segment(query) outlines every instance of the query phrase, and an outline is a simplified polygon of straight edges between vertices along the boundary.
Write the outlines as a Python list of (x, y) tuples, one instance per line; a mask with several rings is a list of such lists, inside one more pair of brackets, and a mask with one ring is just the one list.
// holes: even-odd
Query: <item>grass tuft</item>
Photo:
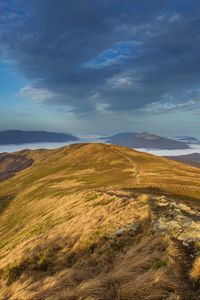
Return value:
[(192, 268), (190, 272), (190, 278), (195, 281), (195, 282), (200, 280), (200, 257), (197, 257), (194, 262)]
[(68, 254), (66, 258), (65, 264), (66, 268), (71, 268), (77, 261), (77, 254), (74, 252), (72, 252)]
[(155, 261), (157, 262), (154, 262), (153, 267), (153, 269), (167, 268), (169, 265), (169, 261), (165, 258), (161, 258)]
[(22, 265), (23, 264), (19, 263), (16, 262), (8, 266), (7, 267), (4, 271), (5, 272), (2, 272), (4, 279), (6, 279), (8, 283), (9, 284), (10, 284), (19, 279), (22, 274), (24, 270)]

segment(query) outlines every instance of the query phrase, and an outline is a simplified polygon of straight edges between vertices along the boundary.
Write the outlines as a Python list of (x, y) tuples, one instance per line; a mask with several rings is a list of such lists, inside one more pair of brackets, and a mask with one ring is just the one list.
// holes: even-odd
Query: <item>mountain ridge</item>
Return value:
[(176, 139), (177, 140), (188, 143), (193, 144), (200, 144), (200, 140), (194, 137), (188, 136), (180, 136), (176, 137)]
[(146, 132), (139, 133), (133, 132), (124, 132), (126, 133), (121, 133), (105, 138), (106, 142), (113, 144), (130, 147), (133, 148), (142, 148), (163, 149), (169, 150), (178, 149), (188, 149), (190, 148), (187, 143), (163, 137), (161, 137), (157, 135)]
[(0, 131), (0, 145), (8, 145), (13, 144), (17, 145), (29, 143), (54, 142), (63, 142), (74, 141), (78, 141), (78, 138), (70, 134), (41, 131), (33, 131), (13, 130), (6, 130), (4, 131)]

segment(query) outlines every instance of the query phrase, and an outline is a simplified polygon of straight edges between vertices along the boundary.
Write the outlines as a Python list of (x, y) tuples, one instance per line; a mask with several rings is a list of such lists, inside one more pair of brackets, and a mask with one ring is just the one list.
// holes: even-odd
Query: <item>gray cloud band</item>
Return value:
[(24, 74), (31, 84), (21, 89), (20, 96), (31, 98), (36, 101), (52, 104), (65, 105), (77, 114), (106, 110), (113, 111), (125, 111), (138, 110), (144, 113), (154, 113), (172, 110), (180, 110), (186, 107), (194, 108), (199, 105), (200, 33), (200, 18), (198, 1), (168, 1), (164, 5), (159, 1), (140, 0), (135, 1), (105, 0), (101, 1), (93, 0), (58, 1), (50, 0), (23, 0), (9, 1), (3, 0), (0, 5), (0, 50), (2, 57), (11, 60)]

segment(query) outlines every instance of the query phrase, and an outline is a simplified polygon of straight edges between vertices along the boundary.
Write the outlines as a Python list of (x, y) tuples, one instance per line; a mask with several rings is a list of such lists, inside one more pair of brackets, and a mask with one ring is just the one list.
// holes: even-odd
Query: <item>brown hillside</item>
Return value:
[[(100, 144), (78, 144), (54, 150), (25, 151), (13, 154), (16, 157), (24, 157), (33, 164), (15, 170), (16, 175), (0, 183), (0, 273), (1, 277), (0, 290), (0, 299), (22, 300), (34, 299), (93, 300), (178, 299), (198, 299), (200, 274), (199, 264), (200, 240), (200, 169), (177, 162), (132, 150), (124, 147)], [(10, 159), (0, 161), (1, 174), (9, 167)]]

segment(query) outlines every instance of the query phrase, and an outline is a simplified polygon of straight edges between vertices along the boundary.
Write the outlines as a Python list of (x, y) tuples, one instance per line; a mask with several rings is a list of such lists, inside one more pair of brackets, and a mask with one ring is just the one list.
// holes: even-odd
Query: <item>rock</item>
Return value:
[(164, 209), (157, 210), (153, 216), (152, 221), (155, 223), (154, 228), (155, 233), (167, 234), (183, 242), (183, 246), (188, 247), (190, 246), (190, 243), (200, 241), (200, 231), (199, 212), (191, 209), (190, 207), (185, 204), (181, 203), (176, 203), (175, 201), (171, 201), (164, 196), (155, 198), (155, 204), (156, 206)]
[(194, 223), (189, 217), (181, 216), (183, 215), (178, 215), (176, 218), (177, 222), (180, 223), (183, 228), (187, 228), (191, 226), (192, 223)]
[(183, 241), (183, 246), (185, 247), (189, 247), (189, 244), (187, 242)]
[(129, 231), (130, 230), (137, 232), (140, 226), (140, 224), (139, 223), (135, 223), (133, 224), (129, 227)]
[(167, 228), (168, 232), (175, 236), (179, 235), (183, 230), (181, 224), (180, 225), (177, 221), (173, 220), (167, 223)]
[(160, 207), (165, 207), (169, 206), (169, 203), (165, 202), (160, 202), (156, 204)]
[(150, 200), (150, 196), (146, 194), (141, 194), (143, 195), (139, 195), (137, 199), (139, 201), (144, 202), (148, 202)]
[(180, 209), (174, 208), (176, 209), (170, 210), (169, 211), (168, 215), (173, 218), (178, 216), (181, 215), (182, 215), (182, 213)]
[(138, 223), (134, 223), (130, 225), (125, 225), (124, 227), (120, 228), (115, 232), (114, 231), (114, 235), (113, 233), (112, 236), (116, 236), (119, 237), (123, 235), (125, 233), (129, 233), (129, 235), (134, 236), (137, 232), (139, 228), (140, 225)]
[(182, 204), (178, 204), (178, 208), (186, 212), (190, 213), (192, 211), (190, 207), (185, 204), (181, 203)]
[(169, 202), (168, 202), (166, 197), (164, 196), (160, 196), (162, 197), (158, 197), (157, 200), (157, 206), (162, 207), (164, 207), (169, 206)]
[(178, 240), (179, 240), (189, 243), (200, 241), (200, 227), (199, 230), (194, 229), (192, 226), (186, 229), (178, 236)]
[(175, 236), (179, 235), (182, 231), (182, 228), (180, 224), (176, 221), (172, 220), (173, 221), (168, 221), (166, 218), (162, 217), (160, 217), (156, 223), (154, 227), (156, 233), (157, 232), (165, 232)]
[(118, 229), (114, 234), (115, 236), (119, 237), (123, 235), (126, 231), (126, 229), (124, 228), (120, 228), (122, 229)]
[(138, 230), (140, 225), (137, 223), (132, 224), (129, 228), (129, 235), (134, 236), (137, 232)]
[(159, 197), (157, 197), (158, 202), (159, 201), (164, 201), (164, 202), (168, 201), (167, 197), (163, 195)]

